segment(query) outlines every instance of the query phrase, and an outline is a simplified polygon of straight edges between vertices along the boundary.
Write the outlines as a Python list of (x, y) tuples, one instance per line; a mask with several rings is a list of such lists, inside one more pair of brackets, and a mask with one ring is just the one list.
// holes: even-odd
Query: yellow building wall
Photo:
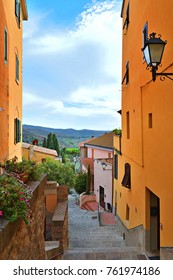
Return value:
[[(41, 163), (42, 161), (42, 159), (50, 158), (51, 159), (55, 159), (55, 156), (53, 155), (51, 155), (43, 153), (36, 151), (34, 151), (33, 154), (32, 160), (36, 162), (37, 163)], [(22, 148), (22, 158), (26, 160), (29, 160), (30, 159), (30, 155), (29, 157), (30, 153), (29, 150), (25, 148)]]
[[(124, 1), (123, 20), (125, 20), (127, 6), (130, 2), (130, 22), (127, 30), (123, 29), (123, 47), (122, 70), (122, 78), (126, 70), (126, 62), (129, 61), (129, 84), (122, 84), (122, 155), (118, 155), (119, 169), (118, 180), (114, 179), (114, 191), (117, 192), (117, 213), (124, 225), (129, 229), (142, 225), (147, 230), (149, 226), (148, 217), (148, 209), (146, 193), (147, 189), (154, 193), (160, 200), (160, 221), (161, 225), (160, 236), (160, 246), (173, 246), (173, 224), (171, 220), (171, 214), (173, 211), (173, 187), (172, 189), (173, 173), (171, 172), (173, 165), (173, 155), (172, 151), (173, 135), (173, 123), (172, 125), (173, 113), (172, 107), (173, 101), (173, 82), (167, 79), (163, 83), (158, 76), (156, 82), (151, 81), (152, 78), (150, 70), (146, 70), (146, 66), (141, 49), (142, 47), (142, 32), (145, 24), (148, 22), (148, 34), (155, 32), (162, 35), (162, 39), (168, 41), (163, 55), (162, 66), (159, 71), (173, 72), (173, 58), (172, 54), (173, 50), (173, 38), (172, 34), (173, 18), (173, 4), (172, 0), (163, 1), (151, 0), (134, 0), (128, 1)], [(131, 166), (131, 191), (121, 185), (124, 174), (124, 165), (128, 162)], [(127, 133), (126, 112), (129, 112), (130, 118), (130, 139), (127, 139)], [(149, 129), (149, 113), (152, 113), (153, 127)], [(130, 208), (129, 221), (126, 220), (126, 205)]]
[(6, 63), (4, 57), (4, 35), (5, 29), (8, 33), (7, 25), (7, 21), (4, 9), (4, 5), (3, 1), (0, 1), (0, 162), (2, 162), (7, 158), (8, 154), (8, 103), (8, 67), (9, 63)]
[[(14, 142), (14, 119), (17, 118), (22, 121), (22, 31), (23, 33), (22, 24), (23, 17), (22, 14), (22, 8), (21, 8), (20, 21), (20, 29), (18, 26), (15, 13), (15, 1), (7, 0), (1, 0), (4, 12), (6, 18), (8, 34), (8, 43), (9, 47), (8, 52), (8, 62), (9, 60), (8, 71), (7, 91), (8, 97), (8, 113), (7, 117), (8, 121), (8, 158), (10, 159), (17, 155), (19, 161), (22, 157), (21, 142), (16, 144)], [(16, 54), (18, 55), (19, 61), (19, 83), (17, 83), (15, 78), (16, 76)], [(22, 4), (21, 7), (24, 5), (24, 0), (21, 1)], [(22, 126), (21, 129), (22, 131)]]

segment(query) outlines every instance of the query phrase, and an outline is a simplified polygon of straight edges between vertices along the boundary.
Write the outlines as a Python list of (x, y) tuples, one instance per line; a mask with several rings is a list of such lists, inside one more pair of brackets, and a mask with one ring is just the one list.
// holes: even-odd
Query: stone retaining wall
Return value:
[(0, 259), (3, 260), (44, 260), (45, 258), (44, 228), (45, 222), (45, 203), (44, 188), (46, 184), (47, 178), (45, 174), (40, 181), (30, 182), (28, 183), (33, 191), (33, 195), (31, 203), (32, 216), (32, 220), (31, 224), (27, 225), (20, 219), (12, 223), (2, 219), (0, 219)]

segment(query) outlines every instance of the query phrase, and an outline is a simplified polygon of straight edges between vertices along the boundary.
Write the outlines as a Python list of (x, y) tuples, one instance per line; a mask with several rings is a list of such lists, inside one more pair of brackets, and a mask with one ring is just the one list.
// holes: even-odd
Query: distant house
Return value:
[(90, 190), (95, 193), (97, 202), (103, 207), (108, 210), (112, 210), (113, 198), (113, 168), (114, 146), (114, 140), (115, 132), (111, 132), (101, 136), (97, 138), (92, 139), (80, 144), (81, 166), (82, 170), (87, 172), (88, 166), (90, 164), (91, 176), (91, 183)]
[(43, 161), (47, 158), (58, 159), (58, 155), (56, 150), (54, 150), (47, 148), (41, 147), (39, 146), (26, 143), (22, 143), (22, 155), (25, 160), (32, 160), (38, 163), (41, 162), (45, 162)]

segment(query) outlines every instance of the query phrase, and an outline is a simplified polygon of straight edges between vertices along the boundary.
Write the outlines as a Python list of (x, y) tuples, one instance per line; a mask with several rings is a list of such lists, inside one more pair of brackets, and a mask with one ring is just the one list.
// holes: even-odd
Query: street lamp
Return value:
[[(165, 46), (167, 42), (162, 40), (160, 37), (156, 37), (156, 32), (155, 34), (154, 32), (150, 34), (150, 38), (146, 41), (145, 45), (142, 49), (146, 63), (147, 63), (147, 69), (151, 69), (152, 75), (152, 80), (154, 81), (156, 80), (156, 76), (160, 76), (166, 77), (172, 80), (173, 80), (170, 76), (173, 76), (173, 73), (157, 73), (158, 67), (161, 63), (162, 58)], [(161, 80), (163, 80), (166, 79), (161, 77)]]

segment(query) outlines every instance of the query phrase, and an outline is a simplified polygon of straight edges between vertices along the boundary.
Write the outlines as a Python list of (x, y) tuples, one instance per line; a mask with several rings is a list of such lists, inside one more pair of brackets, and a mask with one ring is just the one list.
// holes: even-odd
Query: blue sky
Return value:
[(37, 125), (58, 128), (110, 130), (121, 127), (120, 117), (117, 112), (121, 107), (121, 24), (122, 24), (120, 15), (122, 2), (121, 0), (58, 0), (54, 1), (38, 0), (27, 0), (29, 18), (27, 22), (24, 22), (23, 61), (23, 124)]

